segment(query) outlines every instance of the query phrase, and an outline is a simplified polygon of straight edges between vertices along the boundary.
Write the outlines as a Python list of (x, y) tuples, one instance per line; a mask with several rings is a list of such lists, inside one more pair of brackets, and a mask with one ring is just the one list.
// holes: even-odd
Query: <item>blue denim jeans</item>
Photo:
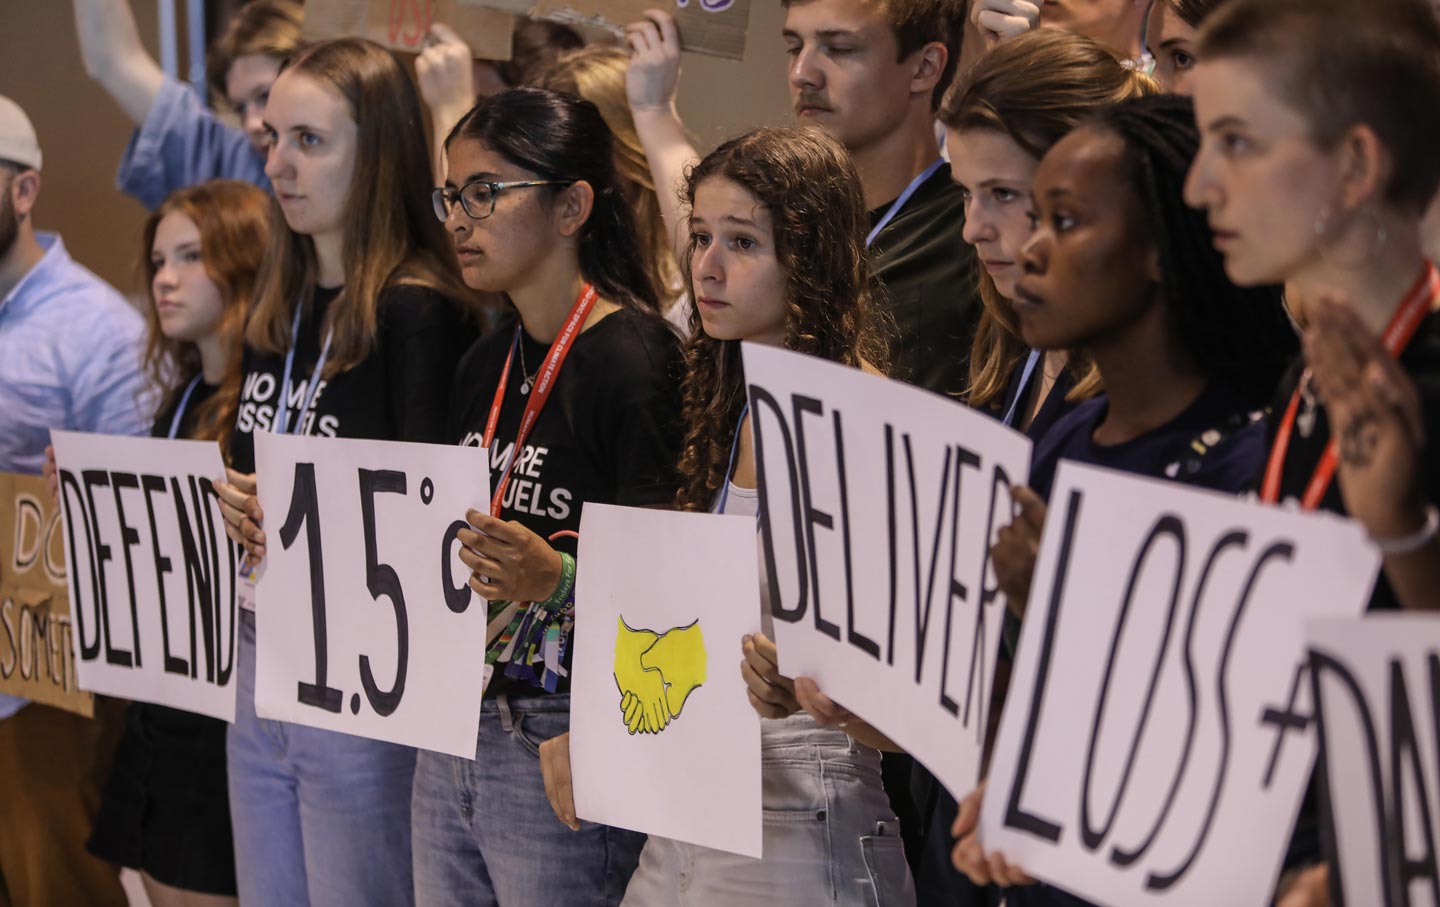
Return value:
[(254, 709), (255, 627), (253, 613), (242, 610), (236, 718), (227, 735), (228, 776), (240, 902), (259, 907), (354, 907), (358, 905), (401, 907), (412, 903), (410, 804), (416, 750), (393, 744), (281, 722), (258, 719)]
[(430, 752), (420, 752), (414, 785), (413, 818), (415, 894), (418, 907), (488, 907), (616, 907), (636, 866), (645, 835), (587, 822), (575, 833), (556, 819), (545, 793), (538, 755), (539, 743), (568, 731), (570, 696), (556, 695), (511, 698), (503, 695), (484, 699), (474, 761)]
[(839, 904), (848, 907), (914, 907), (915, 893), (896, 819), (882, 785), (879, 753), (854, 741), (842, 732), (821, 727), (805, 714), (762, 724), (763, 859), (756, 859), (651, 836), (624, 899), (624, 907), (749, 907), (760, 903), (798, 907)]

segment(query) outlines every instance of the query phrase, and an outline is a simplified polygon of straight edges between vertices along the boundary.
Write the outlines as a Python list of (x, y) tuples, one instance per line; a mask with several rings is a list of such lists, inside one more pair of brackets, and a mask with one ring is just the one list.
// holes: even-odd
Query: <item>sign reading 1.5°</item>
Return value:
[(256, 449), (259, 496), (267, 537), (266, 559), (256, 589), (256, 710), (261, 716), (469, 757), (474, 753), (482, 693), (486, 603), (466, 585), (470, 573), (459, 559), (457, 534), (468, 508), (486, 509), (490, 497), (485, 451), (457, 446), (285, 436), (257, 432)]

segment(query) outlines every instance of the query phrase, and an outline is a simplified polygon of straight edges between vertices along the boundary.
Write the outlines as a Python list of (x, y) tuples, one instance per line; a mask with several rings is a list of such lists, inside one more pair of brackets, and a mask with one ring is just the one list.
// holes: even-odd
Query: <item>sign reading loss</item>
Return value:
[(1440, 904), (1440, 852), (1436, 852), (1440, 834), (1440, 619), (1433, 615), (1374, 615), (1358, 620), (1313, 621), (1308, 628), (1311, 676), (1318, 709), (1322, 754), (1327, 775), (1332, 833), (1339, 859), (1331, 862), (1331, 885), (1343, 895), (1341, 905), (1387, 907)]
[(212, 482), (225, 476), (223, 463), (216, 443), (102, 435), (54, 431), (74, 639), (80, 686), (94, 692), (157, 703), (233, 722), (237, 552), (227, 538)]
[(1304, 649), (1304, 622), (1312, 617), (1357, 615), (1367, 603), (1379, 558), (1358, 526), (1327, 514), (1303, 514), (1092, 467), (1062, 462), (1053, 492), (981, 816), (981, 840), (1038, 877), (1098, 903), (1136, 905), (1185, 904), (1268, 905), (1317, 749)]
[(267, 532), (266, 564), (257, 586), (256, 710), (261, 716), (468, 757), (474, 756), (483, 689), (487, 604), (468, 587), (469, 571), (460, 560), (458, 535), (468, 508), (486, 510), (489, 500), (485, 450), (455, 446), (259, 434), (255, 436), (259, 498)]
[(763, 566), (782, 673), (815, 678), (826, 694), (867, 720), (924, 763), (958, 797), (977, 782), (1005, 601), (987, 556), (995, 534), (1012, 519), (1011, 486), (1029, 473), (1030, 441), (996, 422), (941, 396), (846, 367), (770, 347), (746, 344), (743, 351), (759, 479)]
[(79, 689), (74, 658), (64, 564), (63, 525), (46, 482), (41, 477), (0, 473), (0, 693), (15, 695), (89, 716), (93, 714), (93, 695)]

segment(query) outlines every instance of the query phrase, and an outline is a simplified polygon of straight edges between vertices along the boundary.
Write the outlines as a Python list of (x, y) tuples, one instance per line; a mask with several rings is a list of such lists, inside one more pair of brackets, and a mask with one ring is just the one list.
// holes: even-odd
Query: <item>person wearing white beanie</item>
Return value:
[[(35, 231), (32, 214), (40, 192), (43, 155), (31, 120), (15, 102), (0, 94), (0, 472), (39, 473), (51, 428), (138, 435), (146, 426), (139, 357), (145, 327), (138, 313), (109, 285), (70, 258), (59, 235)], [(94, 719), (0, 694), (0, 797), (6, 830), (0, 836), (0, 906), (79, 904), (123, 907), (126, 899), (115, 868), (87, 854), (84, 846), (120, 731), (123, 705), (97, 697)]]

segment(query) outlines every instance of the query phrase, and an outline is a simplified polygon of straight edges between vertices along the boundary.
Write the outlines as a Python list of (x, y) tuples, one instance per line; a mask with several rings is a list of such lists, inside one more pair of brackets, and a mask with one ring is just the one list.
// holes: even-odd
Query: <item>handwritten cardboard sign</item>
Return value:
[[(670, 10), (677, 20), (683, 50), (735, 60), (743, 59), (751, 0), (673, 0)], [(488, 7), (522, 15), (593, 26), (621, 35), (626, 24), (642, 20), (645, 10), (665, 7), (664, 0), (459, 0), (464, 4)]]
[(469, 571), (459, 559), (457, 536), (468, 508), (486, 509), (490, 497), (484, 450), (460, 446), (265, 434), (255, 434), (259, 500), (266, 517), (267, 545), (265, 567), (257, 586), (256, 710), (260, 716), (473, 758), (485, 679), (486, 603), (468, 587)]
[(1339, 854), (1331, 863), (1330, 881), (1338, 907), (1440, 905), (1440, 868), (1437, 864), (1437, 842), (1440, 838), (1440, 614), (1372, 614), (1362, 619), (1314, 621), (1308, 625), (1310, 666), (1329, 796), (1330, 834)]
[(475, 58), (490, 60), (510, 60), (514, 19), (510, 14), (501, 10), (452, 0), (305, 0), (302, 35), (309, 42), (345, 37), (365, 37), (396, 51), (417, 52), (424, 48), (426, 35), (431, 25), (438, 22), (450, 26), (470, 47)]
[(72, 618), (80, 684), (89, 691), (170, 706), (227, 721), (234, 720), (238, 552), (226, 535), (213, 482), (224, 478), (224, 465), (217, 443), (52, 431), (59, 475)]
[(1011, 520), (1011, 487), (1029, 472), (1030, 440), (955, 401), (910, 386), (793, 352), (747, 343), (743, 348), (758, 475), (764, 573), (782, 674), (815, 678), (826, 694), (872, 724), (927, 766), (959, 798), (978, 780), (1005, 602), (988, 557), (996, 533)]
[(1307, 514), (1085, 465), (1061, 462), (1049, 506), (1008, 695), (994, 751), (981, 814), (981, 841), (1041, 879), (1101, 905), (1203, 905), (1268, 906), (1318, 748), (1306, 675), (1305, 628), (1308, 618), (1358, 616), (1368, 600), (1380, 560), (1360, 526), (1329, 514)]
[(87, 716), (93, 716), (93, 694), (80, 690), (74, 661), (61, 519), (44, 479), (34, 476), (0, 473), (0, 693), (15, 695)]

